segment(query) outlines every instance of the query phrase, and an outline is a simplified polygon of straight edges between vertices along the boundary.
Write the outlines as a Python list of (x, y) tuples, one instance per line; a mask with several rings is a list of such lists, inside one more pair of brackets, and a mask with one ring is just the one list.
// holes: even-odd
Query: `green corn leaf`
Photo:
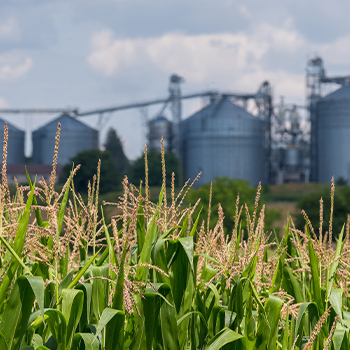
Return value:
[(89, 267), (93, 262), (96, 258), (100, 252), (100, 249), (95, 255), (90, 258), (90, 259), (84, 266), (77, 274), (73, 280), (70, 283), (67, 287), (67, 289), (70, 289), (74, 287), (79, 281), (81, 277), (82, 277)]
[(206, 350), (217, 350), (221, 349), (224, 345), (231, 343), (239, 339), (243, 338), (243, 336), (237, 333), (230, 329), (226, 328), (224, 328), (224, 329), (212, 338), (209, 341), (207, 345)]
[(283, 331), (282, 348), (283, 349), (288, 349), (289, 339), (291, 335), (289, 333), (289, 327), (290, 323), (289, 318), (289, 309), (287, 306), (287, 312), (285, 320), (285, 327)]
[[(274, 293), (278, 291), (281, 285), (283, 274), (283, 269), (285, 265), (284, 261), (285, 257), (285, 253), (284, 253), (280, 256), (277, 267), (274, 273), (274, 275), (272, 281), (272, 286), (269, 291), (270, 294)], [(288, 235), (286, 235), (282, 246), (281, 249), (282, 250), (287, 246), (289, 239)], [(289, 219), (288, 221), (286, 229), (286, 231), (289, 227)]]
[[(38, 226), (43, 227), (43, 222), (39, 208), (35, 208), (35, 213)], [(34, 189), (34, 187), (31, 181), (31, 179), (27, 170), (27, 167), (25, 167), (27, 177), (29, 185), (31, 189)], [(38, 205), (35, 195), (33, 198), (33, 203), (36, 207)]]
[(332, 289), (330, 295), (329, 301), (337, 315), (339, 315), (340, 320), (342, 321), (343, 319), (342, 311), (343, 307), (343, 293), (342, 289), (338, 288), (336, 289)]
[(122, 257), (120, 262), (119, 271), (118, 275), (114, 294), (112, 303), (112, 307), (115, 309), (119, 310), (123, 310), (123, 304), (124, 284), (125, 273), (124, 269), (127, 250), (128, 238), (126, 238), (123, 250)]
[(109, 266), (99, 267), (93, 266), (89, 268), (89, 272), (94, 278), (91, 284), (92, 290), (91, 305), (94, 317), (94, 322), (96, 322), (100, 317), (104, 309), (108, 304), (108, 282), (99, 277), (108, 277), (109, 271)]
[(346, 333), (345, 329), (336, 329), (333, 336), (332, 341), (334, 346), (334, 350), (337, 350), (348, 349), (348, 342), (344, 341), (345, 339), (346, 341)]
[[(100, 348), (100, 344), (99, 342), (93, 334), (85, 333), (76, 333), (74, 336), (70, 350), (78, 350), (82, 349), (82, 348), (86, 350), (99, 350)], [(83, 343), (83, 347), (82, 346)]]
[(123, 311), (121, 310), (115, 310), (117, 311), (114, 316), (110, 319), (106, 325), (106, 333), (108, 337), (106, 340), (105, 346), (105, 350), (110, 350), (123, 349), (124, 345), (124, 341), (125, 335), (124, 336), (125, 319), (125, 315)]
[(153, 287), (154, 287), (156, 291), (154, 291), (154, 289), (148, 286), (145, 288), (144, 296), (150, 295), (148, 296), (158, 296), (171, 307), (175, 308), (175, 306), (162, 294), (158, 291), (169, 287), (169, 285), (165, 283), (153, 283)]
[[(265, 310), (266, 310), (266, 306), (265, 309), (261, 302), (260, 298), (251, 280), (249, 278), (248, 282), (249, 281), (250, 288), (252, 295), (256, 301), (259, 307), (260, 307), (261, 313), (264, 317), (266, 321), (266, 316), (267, 314)], [(273, 301), (274, 302), (275, 302), (274, 298)], [(243, 278), (242, 279), (243, 281)]]
[[(169, 304), (163, 302), (160, 308), (160, 314), (159, 318), (161, 326), (161, 330), (160, 328), (163, 344), (164, 350), (169, 349), (167, 350), (180, 349), (179, 341), (179, 337), (177, 324), (176, 317), (176, 313), (174, 308), (169, 306)], [(169, 286), (163, 284), (159, 290), (160, 293), (171, 302), (171, 292)]]
[(163, 186), (162, 185), (162, 187), (159, 195), (158, 206), (159, 207), (163, 206), (162, 205), (164, 193), (165, 188), (164, 190)]
[(43, 346), (43, 341), (42, 337), (38, 334), (34, 334), (31, 342), (34, 347), (36, 348), (40, 346)]
[(76, 329), (79, 323), (83, 308), (84, 302), (84, 295), (83, 291), (79, 290), (71, 289), (64, 289), (62, 293), (62, 312), (66, 320), (67, 326), (67, 333), (66, 344), (68, 348), (69, 348)]
[(156, 325), (159, 316), (159, 312), (156, 312), (156, 298), (155, 293), (144, 293), (144, 299), (143, 297), (142, 302), (144, 317), (144, 325), (146, 342), (146, 346), (147, 350), (152, 350), (152, 345), (157, 325)]
[[(33, 199), (34, 194), (33, 193), (33, 187), (30, 193), (22, 216), (16, 234), (13, 249), (17, 256), (21, 257), (26, 235)], [(17, 259), (13, 255), (12, 257), (9, 266), (0, 286), (0, 307), (5, 301), (5, 297), (8, 291), (8, 289), (15, 276), (19, 263)]]
[(146, 323), (150, 320), (146, 320), (144, 308), (143, 309), (143, 304), (139, 295), (135, 295), (135, 302), (138, 306), (141, 315), (145, 315), (140, 317), (137, 313), (127, 315), (126, 320), (125, 332), (124, 349), (127, 350), (135, 350), (144, 349), (146, 350), (147, 346), (146, 337), (146, 331), (145, 333)]
[(283, 274), (284, 260), (284, 253), (280, 258), (277, 265), (273, 278), (271, 283), (272, 285), (272, 286), (269, 291), (270, 293), (274, 293), (278, 291), (280, 288), (281, 283)]
[(275, 296), (270, 294), (267, 300), (264, 308), (267, 316), (266, 318), (259, 315), (258, 323), (258, 328), (256, 336), (256, 349), (262, 350), (264, 349), (273, 350), (276, 348), (276, 344), (278, 327), (282, 305), (282, 300)]
[(159, 237), (157, 241), (159, 240), (163, 240), (173, 233), (175, 230), (181, 228), (181, 226), (176, 226), (172, 227), (172, 228), (168, 230)]
[(313, 298), (318, 306), (321, 315), (325, 312), (324, 303), (321, 293), (321, 286), (319, 272), (319, 260), (315, 252), (314, 251), (313, 245), (311, 241), (309, 241), (309, 253), (310, 263), (309, 263), (311, 270), (312, 276), (311, 283), (312, 281), (313, 291), (312, 289), (313, 294)]
[(178, 241), (181, 245), (188, 259), (188, 261), (192, 271), (192, 273), (194, 269), (193, 264), (193, 251), (194, 253), (193, 245), (193, 238), (194, 237), (191, 236), (187, 237), (179, 238)]
[(201, 208), (195, 221), (193, 225), (191, 230), (190, 235), (191, 236), (193, 237), (195, 235), (197, 227), (199, 221), (200, 215), (202, 211), (202, 208)]
[(190, 212), (188, 212), (183, 222), (180, 233), (179, 237), (186, 237), (188, 226), (188, 221)]
[(3, 335), (1, 331), (0, 332), (0, 349), (8, 350), (8, 346), (4, 335)]
[(122, 315), (124, 316), (124, 312), (120, 310), (110, 309), (112, 308), (105, 308), (102, 313), (99, 321), (96, 330), (95, 338), (99, 335), (106, 326), (117, 314)]
[(41, 309), (42, 318), (43, 317), (44, 307), (44, 283), (41, 277), (33, 276), (20, 276), (16, 281), (7, 303), (1, 319), (0, 330), (6, 343), (11, 350), (19, 349), (20, 345), (25, 334), (28, 322), (33, 308), (35, 296)]
[(70, 249), (69, 251), (69, 246), (68, 244), (66, 248), (66, 252), (65, 254), (60, 260), (60, 270), (62, 277), (64, 277), (66, 276), (68, 271), (69, 257)]
[[(144, 242), (142, 251), (139, 260), (139, 264), (144, 263), (149, 264), (150, 262), (152, 249), (153, 245), (157, 238), (158, 232), (158, 227), (155, 222), (158, 216), (158, 210), (156, 210), (155, 214), (154, 214), (147, 230), (147, 234)], [(145, 281), (147, 278), (148, 272), (148, 268), (141, 266), (140, 265), (137, 269), (136, 274), (136, 280), (139, 281)]]
[(300, 284), (290, 268), (286, 266), (284, 266), (283, 271), (283, 277), (282, 286), (287, 292), (290, 295), (295, 299), (297, 303), (301, 303), (305, 301), (304, 300)]
[(63, 225), (64, 215), (69, 194), (71, 179), (72, 181), (73, 170), (70, 175), (66, 189), (61, 202), (57, 216), (58, 232), (58, 236), (61, 232), (62, 226)]
[(338, 267), (339, 261), (339, 259), (338, 259), (341, 254), (343, 245), (344, 244), (343, 240), (344, 228), (344, 224), (342, 228), (342, 229), (337, 241), (337, 245), (335, 255), (334, 254), (333, 262), (327, 272), (327, 300), (329, 299), (332, 289), (336, 271)]
[(29, 275), (32, 275), (31, 271), (28, 268), (24, 263), (22, 259), (18, 256), (14, 250), (5, 239), (1, 236), (0, 235), (0, 239), (1, 241), (12, 255), (22, 267), (26, 270)]
[(67, 332), (67, 324), (66, 319), (62, 312), (56, 309), (49, 309), (45, 311), (45, 315), (49, 317), (46, 318), (46, 323), (48, 324), (49, 328), (50, 331), (57, 344), (57, 350), (66, 350)]
[[(295, 339), (299, 333), (299, 337), (297, 343), (299, 345), (302, 339), (302, 334), (303, 330), (301, 326), (302, 321), (307, 313), (308, 310), (309, 322), (311, 323), (314, 318), (318, 319), (319, 315), (318, 309), (316, 303), (314, 302), (305, 302), (301, 304), (301, 305), (298, 312), (297, 320), (295, 328)], [(306, 322), (304, 322), (304, 331), (306, 335), (308, 335), (308, 331)]]
[(102, 207), (101, 209), (104, 231), (107, 243), (107, 247), (97, 263), (97, 266), (101, 266), (104, 260), (109, 256), (109, 263), (110, 263), (119, 267), (119, 263), (114, 249), (115, 240), (112, 241), (110, 237), (107, 225), (106, 225), (104, 217)]
[(177, 325), (179, 326), (185, 319), (194, 314), (198, 315), (200, 318), (203, 324), (208, 331), (208, 326), (206, 321), (202, 313), (198, 311), (192, 311), (187, 313), (177, 320)]
[(145, 225), (145, 221), (142, 203), (140, 200), (137, 216), (136, 230), (137, 234), (137, 238), (138, 254), (139, 255), (141, 254), (145, 240), (146, 232)]
[[(167, 262), (164, 249), (164, 244), (168, 241), (167, 239), (159, 238), (155, 243), (151, 254), (153, 263), (166, 273), (168, 273), (168, 269)], [(165, 276), (161, 274), (157, 274), (159, 280), (165, 283), (169, 281), (168, 277)]]
[[(175, 241), (169, 240), (169, 244), (173, 245), (176, 252), (174, 257), (171, 262), (170, 266), (173, 273), (171, 280), (171, 285), (172, 293), (177, 312), (179, 313), (182, 302), (184, 297), (185, 291), (188, 281), (189, 274), (191, 267), (188, 257), (187, 253), (183, 245), (178, 241), (183, 240), (187, 238), (193, 239), (193, 237), (187, 237), (185, 238), (180, 238), (180, 239)], [(190, 248), (186, 244), (190, 242), (183, 242), (187, 248)]]
[(63, 278), (58, 287), (58, 290), (59, 296), (62, 292), (62, 290), (68, 288), (68, 287), (72, 281), (73, 277), (78, 269), (74, 268)]

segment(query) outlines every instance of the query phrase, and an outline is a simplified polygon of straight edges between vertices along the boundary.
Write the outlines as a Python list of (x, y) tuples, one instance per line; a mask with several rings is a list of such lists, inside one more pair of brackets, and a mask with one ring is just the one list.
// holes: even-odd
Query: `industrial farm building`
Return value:
[[(98, 148), (98, 131), (93, 129), (69, 115), (64, 114), (36, 130), (32, 133), (33, 149), (33, 154), (31, 163), (25, 166), (25, 132), (19, 129), (11, 124), (0, 119), (0, 127), (3, 131), (6, 122), (8, 130), (7, 157), (7, 165), (8, 182), (14, 185), (14, 176), (20, 182), (26, 182), (26, 167), (33, 181), (35, 175), (49, 177), (51, 172), (55, 145), (55, 139), (58, 123), (61, 123), (61, 128), (59, 148), (57, 163), (57, 175), (61, 172), (63, 165), (67, 163), (78, 153), (85, 150), (94, 149)], [(1, 144), (3, 144), (5, 134), (1, 131)], [(1, 163), (0, 168), (2, 169)]]
[(315, 131), (316, 135), (316, 143), (315, 145), (317, 157), (314, 170), (316, 181), (323, 183), (329, 182), (333, 175), (335, 179), (343, 178), (348, 181), (350, 180), (350, 85), (346, 85), (332, 93), (319, 100), (316, 105)]
[[(176, 75), (170, 77), (169, 94), (167, 98), (78, 113), (64, 113), (32, 133), (33, 154), (31, 163), (47, 165), (52, 163), (57, 125), (61, 122), (61, 136), (57, 164), (64, 165), (80, 151), (98, 148), (98, 131), (81, 122), (78, 117), (115, 112), (132, 108), (141, 108), (163, 103), (160, 113), (147, 122), (147, 143), (150, 150), (159, 150), (160, 140), (163, 136), (164, 151), (173, 151), (180, 160), (183, 180), (193, 179), (201, 172), (197, 185), (214, 181), (217, 176), (247, 180), (252, 186), (259, 183), (314, 182), (329, 183), (332, 177), (350, 182), (350, 76), (330, 77), (326, 75), (322, 59), (318, 57), (308, 61), (306, 72), (307, 103), (303, 106), (273, 103), (272, 89), (267, 81), (263, 82), (257, 91), (249, 94), (231, 93), (222, 93), (210, 91), (182, 96), (180, 86), (184, 79)], [(9, 134), (7, 164), (24, 163), (25, 132), (8, 123)], [(191, 98), (202, 98), (204, 103), (203, 108), (187, 118), (182, 116), (182, 101)], [(323, 94), (325, 84), (340, 84), (340, 88), (327, 95)], [(0, 128), (6, 123), (0, 118)], [(300, 111), (305, 114), (300, 118)]]
[[(24, 152), (25, 132), (19, 129), (13, 125), (4, 121), (3, 119), (0, 119), (0, 130), (3, 131), (4, 129), (5, 123), (7, 123), (8, 132), (7, 155), (7, 164), (13, 164), (24, 163), (25, 159)], [(3, 151), (4, 133), (0, 131), (0, 136), (1, 150)]]
[(57, 164), (66, 164), (78, 153), (85, 150), (98, 148), (98, 131), (90, 127), (76, 119), (66, 114), (64, 114), (36, 130), (32, 133), (33, 149), (32, 163), (41, 164), (51, 164), (53, 158), (55, 143), (55, 138), (58, 123), (61, 123), (61, 131)]
[(264, 121), (252, 115), (223, 96), (221, 100), (209, 105), (183, 121), (181, 126), (183, 145), (183, 165), (185, 172), (185, 177), (194, 179), (200, 171), (202, 174), (198, 181), (198, 185), (212, 181), (217, 177), (224, 177), (248, 180), (253, 185), (257, 185), (259, 182), (264, 180), (265, 173), (264, 169), (265, 165), (264, 140)]

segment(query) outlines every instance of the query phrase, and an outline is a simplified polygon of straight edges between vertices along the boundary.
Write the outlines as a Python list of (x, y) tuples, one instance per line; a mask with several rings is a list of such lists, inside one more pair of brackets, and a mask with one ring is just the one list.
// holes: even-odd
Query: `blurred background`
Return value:
[(142, 155), (144, 144), (153, 152), (154, 165), (159, 157), (160, 137), (164, 137), (164, 145), (170, 165), (178, 175), (178, 185), (202, 172), (197, 187), (217, 178), (242, 179), (254, 187), (261, 181), (272, 197), (272, 186), (287, 184), (329, 183), (333, 175), (338, 184), (346, 186), (350, 179), (350, 25), (348, 19), (350, 4), (342, 0), (297, 2), (289, 1), (173, 0), (78, 0), (74, 1), (14, 0), (0, 3), (0, 125), (9, 124), (9, 177), (25, 181), (24, 163), (31, 174), (50, 175), (57, 122), (62, 124), (58, 169), (60, 173), (74, 161), (93, 163), (95, 159), (106, 157), (118, 175), (110, 178), (111, 190), (116, 189), (124, 173), (137, 182), (143, 175)]

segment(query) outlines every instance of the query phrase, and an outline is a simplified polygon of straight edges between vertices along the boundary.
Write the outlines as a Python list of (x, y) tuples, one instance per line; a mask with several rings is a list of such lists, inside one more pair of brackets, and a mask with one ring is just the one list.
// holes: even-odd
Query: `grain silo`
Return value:
[(172, 151), (172, 123), (168, 119), (163, 116), (159, 116), (149, 122), (148, 129), (148, 148), (151, 150), (155, 150), (160, 151), (161, 140), (162, 136), (163, 138), (164, 151)]
[(185, 179), (189, 178), (194, 179), (201, 170), (202, 174), (197, 184), (198, 185), (212, 181), (217, 177), (224, 177), (248, 180), (251, 185), (255, 185), (264, 180), (265, 155), (264, 148), (264, 122), (256, 117), (255, 117), (242, 108), (234, 104), (224, 97), (219, 102), (213, 103), (201, 110), (182, 122), (183, 148), (183, 162), (185, 173)]
[[(25, 161), (24, 151), (25, 137), (25, 132), (21, 130), (9, 123), (7, 123), (8, 129), (8, 135), (7, 158), (7, 164), (23, 164)], [(4, 136), (4, 126), (6, 122), (0, 118), (0, 132), (1, 154), (1, 163), (2, 161), (2, 156)]]
[(32, 159), (33, 163), (46, 164), (52, 164), (55, 142), (55, 137), (57, 129), (57, 124), (61, 122), (61, 131), (57, 164), (65, 164), (69, 162), (71, 158), (81, 151), (98, 148), (98, 131), (92, 128), (72, 117), (66, 114), (64, 114), (33, 132), (32, 136), (33, 142), (33, 154)]
[(316, 153), (317, 157), (316, 168), (317, 180), (321, 183), (329, 183), (333, 175), (335, 180), (342, 178), (350, 181), (350, 85), (346, 85), (323, 98), (318, 101), (316, 107), (316, 115), (314, 128), (316, 133)]

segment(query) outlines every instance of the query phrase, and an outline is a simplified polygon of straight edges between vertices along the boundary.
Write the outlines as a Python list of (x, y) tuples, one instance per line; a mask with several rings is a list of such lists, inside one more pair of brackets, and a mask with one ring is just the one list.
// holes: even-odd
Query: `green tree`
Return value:
[[(220, 202), (223, 209), (224, 215), (224, 229), (227, 234), (231, 234), (234, 228), (236, 201), (238, 193), (239, 195), (239, 207), (242, 205), (247, 204), (251, 216), (254, 210), (255, 199), (257, 191), (257, 187), (250, 187), (249, 182), (244, 180), (224, 178), (215, 178), (212, 189), (212, 199), (210, 221), (210, 228), (214, 228), (218, 219), (218, 207)], [(196, 189), (191, 189), (187, 196), (187, 200), (192, 206), (196, 203), (198, 199), (201, 199), (198, 210), (198, 213), (201, 208), (200, 221), (207, 221), (208, 215), (209, 204), (210, 184), (205, 184)], [(280, 213), (274, 210), (267, 210), (265, 217), (265, 229), (269, 230), (274, 220), (280, 218)], [(241, 216), (242, 229), (246, 229), (246, 215), (244, 207)], [(261, 198), (260, 199), (258, 209), (259, 213), (263, 204)]]
[[(161, 154), (156, 151), (152, 150), (147, 153), (149, 176), (149, 186), (162, 186), (162, 171)], [(134, 163), (131, 168), (131, 182), (137, 185), (140, 181), (140, 180), (144, 181), (145, 177), (145, 163), (144, 156), (140, 156)], [(165, 159), (167, 178), (167, 186), (171, 185), (171, 174), (174, 172), (177, 179), (179, 163), (177, 157), (171, 152), (165, 152)]]
[(129, 161), (124, 152), (123, 145), (114, 128), (110, 128), (107, 133), (106, 139), (106, 143), (104, 145), (105, 149), (111, 153), (116, 171), (120, 174), (127, 174), (130, 166)]
[(100, 193), (105, 193), (111, 191), (115, 191), (118, 187), (122, 179), (115, 169), (115, 168), (112, 156), (109, 151), (103, 151), (96, 149), (84, 151), (79, 153), (71, 159), (71, 162), (65, 165), (60, 176), (60, 182), (64, 183), (69, 176), (72, 166), (72, 162), (75, 165), (81, 164), (81, 167), (74, 178), (74, 184), (76, 192), (86, 192), (89, 180), (91, 182), (93, 177), (97, 172), (97, 167), (99, 159), (101, 159), (100, 182)]

